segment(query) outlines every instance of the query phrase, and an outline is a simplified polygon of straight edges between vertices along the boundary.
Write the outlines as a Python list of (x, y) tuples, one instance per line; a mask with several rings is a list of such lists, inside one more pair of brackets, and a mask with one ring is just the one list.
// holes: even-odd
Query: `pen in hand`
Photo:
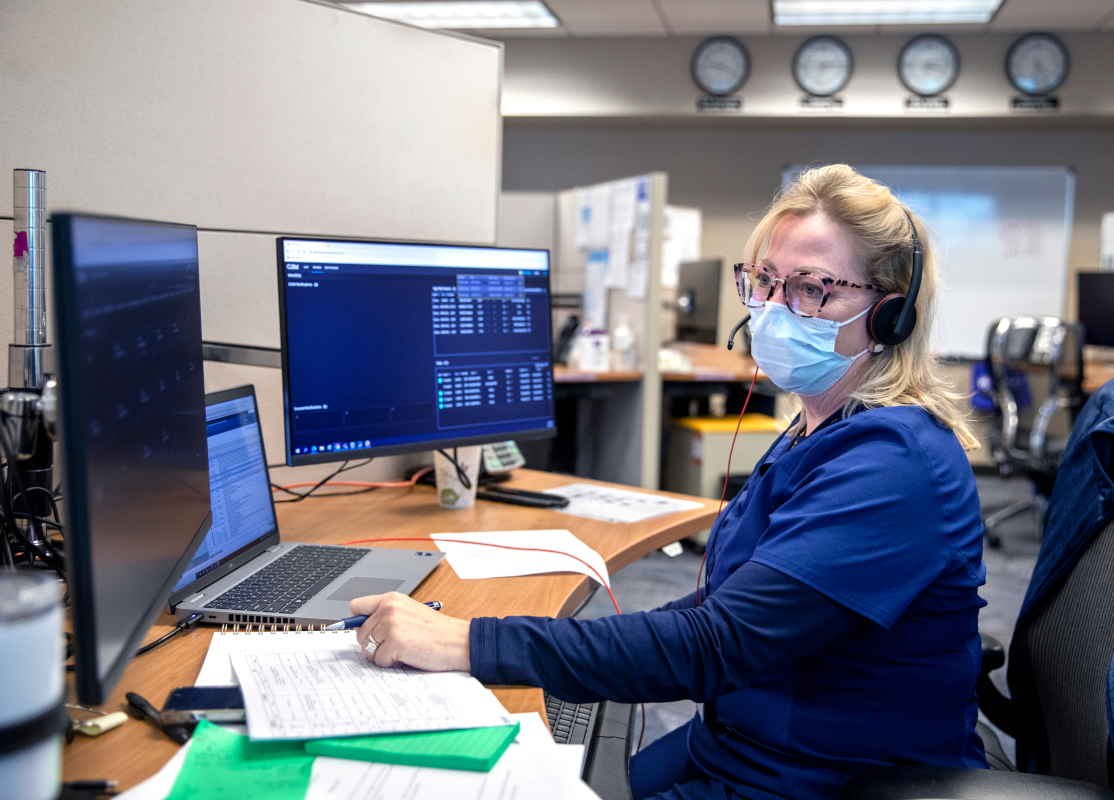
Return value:
[[(361, 627), (368, 618), (368, 615), (359, 615), (352, 617), (346, 618), (335, 623), (325, 626), (323, 630), (346, 630)], [(443, 604), (439, 601), (430, 601), (423, 604), (436, 611), (441, 611)]]

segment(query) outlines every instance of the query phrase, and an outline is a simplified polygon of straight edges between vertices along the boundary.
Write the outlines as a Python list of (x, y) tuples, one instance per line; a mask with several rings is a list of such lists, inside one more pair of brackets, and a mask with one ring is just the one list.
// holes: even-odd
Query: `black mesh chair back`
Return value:
[(1018, 718), (1017, 766), (1024, 771), (1028, 764), (1039, 773), (1085, 781), (1110, 789), (1114, 779), (1106, 706), (1106, 683), (1114, 647), (1114, 519), (1096, 534), (1075, 566), (1048, 594), (1017, 631), (1010, 651), (1009, 682)]

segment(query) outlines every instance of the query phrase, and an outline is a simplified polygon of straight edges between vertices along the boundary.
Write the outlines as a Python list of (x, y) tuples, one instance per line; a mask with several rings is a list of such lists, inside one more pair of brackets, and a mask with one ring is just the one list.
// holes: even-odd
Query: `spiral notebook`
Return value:
[(232, 653), (278, 653), (291, 651), (308, 652), (348, 649), (358, 653), (361, 649), (356, 639), (357, 630), (335, 631), (293, 629), (287, 625), (261, 626), (247, 626), (244, 631), (235, 626), (214, 634), (195, 686), (233, 686), (240, 685), (230, 659)]

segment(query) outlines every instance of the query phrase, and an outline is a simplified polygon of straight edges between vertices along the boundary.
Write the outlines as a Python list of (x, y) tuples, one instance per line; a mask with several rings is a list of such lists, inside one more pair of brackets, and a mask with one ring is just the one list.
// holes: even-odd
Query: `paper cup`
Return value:
[(459, 477), (456, 466), (439, 452), (434, 452), (436, 486), (439, 502), (442, 507), (456, 509), (469, 508), (474, 505), (478, 480), (481, 450), (480, 445), (455, 448), (446, 448), (445, 452), (454, 458), (468, 478), (469, 487), (465, 487)]

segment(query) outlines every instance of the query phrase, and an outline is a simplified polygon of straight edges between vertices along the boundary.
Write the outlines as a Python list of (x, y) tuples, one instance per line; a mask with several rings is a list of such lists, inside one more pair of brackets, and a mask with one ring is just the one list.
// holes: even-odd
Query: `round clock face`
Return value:
[(1052, 92), (1062, 85), (1067, 76), (1070, 65), (1068, 51), (1061, 41), (1053, 35), (1044, 33), (1032, 33), (1021, 37), (1009, 49), (1006, 59), (1006, 70), (1008, 78), (1016, 89), (1030, 95), (1042, 95)]
[(853, 59), (849, 49), (841, 40), (827, 35), (814, 37), (804, 42), (794, 56), (793, 67), (794, 78), (802, 89), (815, 96), (830, 96), (844, 88), (850, 79), (853, 69)]
[(725, 96), (736, 92), (745, 82), (749, 74), (750, 62), (749, 55), (742, 43), (733, 37), (718, 36), (709, 38), (700, 44), (694, 53), (691, 66), (693, 80), (702, 91), (715, 96)]
[(946, 90), (953, 84), (959, 73), (960, 64), (958, 52), (952, 43), (943, 36), (929, 34), (915, 37), (907, 43), (901, 52), (898, 61), (898, 71), (901, 82), (912, 92), (922, 96), (935, 96)]

